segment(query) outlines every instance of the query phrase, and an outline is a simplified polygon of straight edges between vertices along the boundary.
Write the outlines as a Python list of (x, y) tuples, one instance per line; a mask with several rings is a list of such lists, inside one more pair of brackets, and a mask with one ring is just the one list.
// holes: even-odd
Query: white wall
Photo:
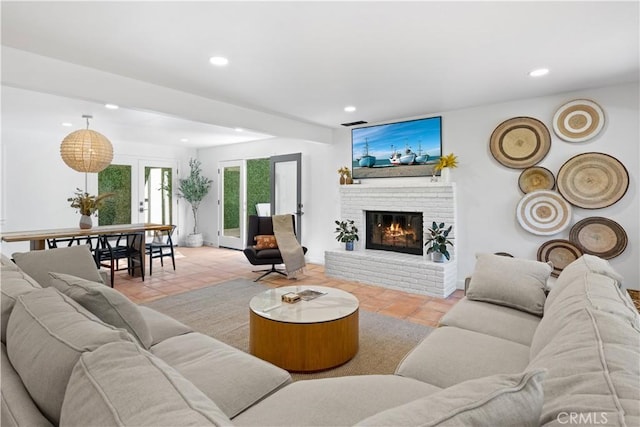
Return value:
[[(84, 188), (84, 174), (74, 171), (64, 164), (59, 153), (60, 143), (70, 129), (55, 133), (38, 131), (34, 129), (14, 128), (10, 122), (2, 120), (2, 231), (13, 231), (77, 227), (80, 215), (68, 205), (67, 198), (72, 196), (76, 188)], [(196, 154), (195, 149), (180, 148), (111, 140), (114, 148), (114, 165), (121, 161), (130, 162), (145, 159), (177, 161), (183, 175), (188, 169), (188, 160)], [(184, 201), (179, 208), (174, 222), (178, 222), (180, 235), (184, 237), (192, 224), (191, 218), (185, 214), (186, 209)], [(2, 242), (2, 252), (7, 255), (17, 251), (25, 251), (29, 249), (29, 242), (9, 243)], [(97, 194), (97, 174), (88, 174), (88, 191), (93, 194)]]
[[(630, 178), (629, 188), (624, 198), (611, 207), (594, 210), (574, 208), (574, 223), (586, 217), (599, 216), (611, 218), (624, 227), (630, 240), (625, 252), (609, 262), (625, 277), (625, 286), (640, 290), (640, 240), (638, 182), (640, 168), (639, 93), (638, 84), (628, 84), (471, 108), (433, 114), (429, 116), (443, 115), (443, 153), (455, 152), (459, 159), (459, 167), (451, 174), (458, 190), (458, 226), (456, 242), (460, 280), (473, 271), (475, 253), (505, 251), (519, 257), (535, 259), (539, 245), (551, 239), (568, 238), (569, 230), (550, 237), (537, 236), (527, 232), (518, 225), (515, 215), (515, 208), (522, 195), (518, 188), (517, 181), (521, 170), (509, 169), (496, 162), (489, 150), (489, 138), (494, 129), (503, 121), (516, 116), (530, 116), (540, 120), (551, 130), (552, 144), (549, 154), (539, 163), (556, 174), (563, 163), (576, 154), (592, 151), (607, 153), (619, 159), (627, 168)], [(608, 122), (598, 137), (585, 143), (567, 143), (555, 136), (552, 129), (552, 119), (556, 110), (566, 102), (578, 98), (587, 98), (595, 101), (604, 109)], [(336, 155), (347, 163), (350, 156), (350, 135), (348, 130), (336, 131), (334, 139), (340, 148)], [(422, 178), (404, 178), (416, 181)]]

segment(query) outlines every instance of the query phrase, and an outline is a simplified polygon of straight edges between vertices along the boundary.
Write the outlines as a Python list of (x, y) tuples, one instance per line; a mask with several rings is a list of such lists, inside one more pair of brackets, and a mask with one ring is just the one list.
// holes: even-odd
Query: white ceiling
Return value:
[[(639, 80), (639, 1), (507, 2), (267, 2), (2, 2), (2, 45), (14, 48), (282, 117), (332, 128), (358, 119), (373, 122), (438, 113), (473, 106)], [(551, 69), (549, 76), (533, 80), (527, 73), (538, 66)], [(230, 64), (222, 69), (207, 62), (214, 55), (228, 56)], [(343, 112), (345, 105), (356, 105), (356, 113)], [(51, 94), (65, 95), (64, 90), (50, 87)], [(86, 99), (97, 99), (86, 93)]]

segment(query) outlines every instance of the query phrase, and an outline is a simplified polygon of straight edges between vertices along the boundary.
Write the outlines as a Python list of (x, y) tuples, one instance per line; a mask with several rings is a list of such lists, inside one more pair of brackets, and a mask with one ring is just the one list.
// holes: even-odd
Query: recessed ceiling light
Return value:
[(244, 129), (237, 127), (236, 126), (235, 131), (240, 132), (242, 132)]
[(354, 112), (356, 111), (356, 107), (354, 106), (346, 106), (344, 109), (345, 112)]
[(180, 141), (183, 142), (187, 142), (190, 141), (186, 138), (181, 138)]
[(545, 68), (540, 68), (534, 70), (529, 73), (529, 76), (534, 77), (539, 77), (547, 75), (549, 73), (549, 69)]
[(106, 104), (105, 103), (105, 108), (113, 110), (115, 110), (119, 108), (119, 106), (114, 104), (108, 104), (110, 103)]
[(61, 123), (62, 126), (67, 127), (71, 127), (72, 125), (73, 124), (68, 122), (65, 122)]
[(217, 66), (226, 66), (229, 62), (229, 60), (227, 58), (219, 56), (215, 56), (210, 58), (210, 63)]

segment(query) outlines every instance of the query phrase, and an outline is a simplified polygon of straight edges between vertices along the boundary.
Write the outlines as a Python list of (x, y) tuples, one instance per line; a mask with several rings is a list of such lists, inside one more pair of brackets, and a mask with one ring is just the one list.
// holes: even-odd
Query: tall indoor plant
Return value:
[(448, 252), (447, 245), (453, 246), (453, 244), (448, 237), (452, 229), (451, 224), (447, 229), (444, 223), (437, 224), (434, 220), (431, 228), (429, 228), (429, 234), (425, 241), (425, 246), (428, 246), (427, 254), (432, 254), (432, 260), (435, 262), (444, 262), (444, 258), (450, 261), (450, 253)]
[(193, 247), (200, 247), (203, 243), (202, 234), (198, 232), (198, 218), (197, 214), (200, 203), (207, 194), (213, 181), (201, 175), (201, 163), (196, 159), (190, 159), (189, 163), (190, 169), (190, 175), (185, 179), (180, 179), (178, 189), (179, 195), (189, 202), (191, 206), (194, 218), (194, 224), (193, 233), (188, 235), (186, 241), (186, 246)]

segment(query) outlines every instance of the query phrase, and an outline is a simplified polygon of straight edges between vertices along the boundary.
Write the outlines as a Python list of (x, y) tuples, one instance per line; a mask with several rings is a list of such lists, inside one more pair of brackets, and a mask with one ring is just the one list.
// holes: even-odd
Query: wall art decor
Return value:
[(562, 165), (557, 176), (557, 184), (558, 190), (567, 201), (575, 206), (587, 209), (595, 209), (602, 208), (612, 205), (621, 199), (627, 191), (629, 184), (629, 175), (623, 164), (614, 157), (603, 153), (589, 152), (574, 156)]
[(583, 142), (591, 139), (598, 135), (603, 128), (605, 123), (605, 117), (604, 112), (598, 104), (590, 100), (582, 99), (578, 99), (569, 102), (561, 106), (554, 115), (553, 122), (553, 129), (557, 136), (568, 142)]
[(533, 166), (542, 160), (546, 156), (550, 149), (551, 145), (551, 137), (548, 128), (540, 121), (534, 118), (528, 117), (516, 117), (507, 120), (498, 125), (493, 132), (490, 139), (490, 150), (493, 156), (498, 162), (507, 167), (517, 169), (522, 169)]
[(525, 230), (533, 234), (545, 236), (557, 234), (565, 229), (570, 225), (572, 217), (572, 208), (560, 194), (554, 191), (544, 190), (538, 190), (525, 194), (518, 204), (516, 210), (516, 216), (519, 223)]
[(550, 276), (558, 277), (559, 275), (566, 266), (583, 255), (583, 251), (579, 246), (568, 240), (562, 239), (555, 239), (543, 243), (539, 248), (537, 252), (537, 257), (538, 261), (547, 262), (551, 262), (553, 266), (553, 270)]
[(577, 222), (570, 230), (569, 240), (581, 247), (584, 253), (595, 255), (604, 259), (611, 259), (621, 254), (625, 249), (628, 242), (628, 238), (624, 228), (614, 221), (608, 218), (600, 217), (590, 217)]
[(538, 166), (534, 166), (526, 169), (521, 173), (518, 180), (518, 184), (521, 191), (526, 194), (527, 193), (538, 190), (553, 190), (555, 186), (555, 177), (551, 171), (543, 167)]

